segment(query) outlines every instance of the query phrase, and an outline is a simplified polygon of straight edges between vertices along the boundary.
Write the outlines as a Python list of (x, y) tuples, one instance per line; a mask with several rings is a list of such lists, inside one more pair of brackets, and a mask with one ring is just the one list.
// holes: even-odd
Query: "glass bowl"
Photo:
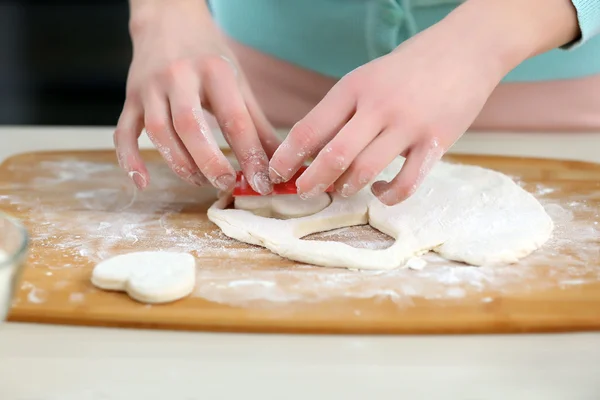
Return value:
[(10, 309), (13, 296), (18, 282), (23, 269), (28, 247), (29, 240), (29, 236), (24, 226), (16, 219), (0, 212), (0, 323), (4, 321)]

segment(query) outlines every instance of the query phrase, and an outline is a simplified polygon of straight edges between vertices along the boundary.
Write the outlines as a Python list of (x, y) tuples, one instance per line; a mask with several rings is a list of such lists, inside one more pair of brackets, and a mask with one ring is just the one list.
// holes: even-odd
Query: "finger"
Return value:
[(412, 137), (396, 127), (388, 127), (376, 137), (372, 141), (367, 147), (363, 149), (348, 168), (336, 182), (335, 185), (336, 191), (344, 197), (352, 196), (361, 190), (370, 182), (371, 182), (399, 155), (407, 154)]
[(148, 186), (150, 179), (149, 174), (140, 153), (138, 140), (143, 128), (143, 116), (141, 107), (135, 105), (131, 102), (126, 100), (113, 135), (113, 139), (116, 150), (117, 158), (120, 167), (126, 171), (138, 189), (143, 190)]
[(381, 131), (381, 127), (374, 120), (371, 114), (358, 111), (339, 132), (318, 154), (312, 163), (296, 182), (298, 193), (302, 198), (309, 198), (322, 193), (342, 175), (360, 153)]
[(259, 139), (266, 154), (269, 159), (271, 158), (281, 143), (281, 139), (277, 134), (275, 130), (263, 112), (251, 90), (246, 83), (242, 88), (247, 108), (253, 121), (257, 131)]
[(348, 95), (342, 86), (335, 85), (317, 106), (310, 111), (307, 115), (292, 128), (287, 137), (275, 152), (270, 163), (270, 177), (276, 183), (290, 180), (306, 160), (322, 149), (324, 145), (330, 141), (349, 120), (355, 111), (355, 103), (352, 97)]
[(215, 187), (224, 191), (232, 189), (235, 183), (235, 172), (231, 164), (220, 149), (210, 129), (203, 112), (200, 100), (200, 87), (197, 78), (190, 73), (187, 77), (183, 71), (179, 77), (180, 81), (171, 85), (168, 93), (174, 129), (184, 145), (194, 162), (202, 173), (211, 183)]
[(239, 87), (234, 71), (228, 63), (224, 61), (216, 63), (206, 70), (205, 93), (210, 102), (213, 113), (219, 124), (224, 136), (235, 155), (246, 178), (254, 190), (263, 195), (271, 193), (272, 185), (268, 172), (269, 159), (263, 148), (253, 121)]
[(372, 191), (379, 199), (383, 203), (389, 206), (397, 204), (411, 196), (418, 188), (435, 163), (441, 158), (443, 152), (439, 146), (431, 146), (431, 144), (417, 144), (410, 149), (405, 162), (400, 171), (391, 182), (379, 181), (374, 183), (372, 187)]
[(208, 182), (199, 170), (194, 161), (177, 135), (172, 125), (171, 115), (169, 110), (169, 106), (166, 96), (161, 95), (157, 89), (150, 88), (143, 97), (145, 113), (144, 120), (147, 135), (153, 143), (167, 164), (179, 177), (188, 182), (195, 185), (202, 186)]

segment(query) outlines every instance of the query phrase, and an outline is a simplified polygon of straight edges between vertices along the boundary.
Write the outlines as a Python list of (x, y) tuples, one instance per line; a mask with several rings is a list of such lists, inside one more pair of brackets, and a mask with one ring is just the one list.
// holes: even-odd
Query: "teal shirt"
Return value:
[(579, 26), (582, 34), (580, 40), (575, 43), (575, 45), (580, 45), (587, 42), (589, 39), (600, 35), (600, 0), (571, 0), (577, 11)]
[[(242, 43), (275, 57), (331, 77), (340, 78), (355, 68), (390, 52), (408, 38), (438, 22), (462, 2), (458, 0), (209, 0), (215, 20), (229, 36)], [(579, 23), (582, 34), (580, 39), (560, 49), (556, 49), (526, 60), (507, 75), (503, 81), (539, 81), (576, 78), (600, 73), (600, 0), (572, 0), (577, 11)]]

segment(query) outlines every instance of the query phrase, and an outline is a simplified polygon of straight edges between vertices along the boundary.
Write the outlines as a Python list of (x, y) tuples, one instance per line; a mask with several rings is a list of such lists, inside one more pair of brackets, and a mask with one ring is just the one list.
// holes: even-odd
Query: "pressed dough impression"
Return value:
[[(478, 266), (513, 263), (541, 247), (549, 238), (553, 229), (553, 222), (540, 203), (529, 193), (504, 174), (480, 167), (437, 162), (415, 194), (405, 201), (395, 206), (385, 206), (371, 193), (369, 185), (352, 197), (345, 198), (336, 193), (332, 194), (330, 202), (319, 211), (285, 219), (268, 218), (267, 209), (274, 210), (274, 205), (240, 204), (238, 198), (234, 209), (227, 208), (232, 201), (231, 196), (222, 196), (208, 209), (208, 217), (229, 237), (251, 244), (262, 246), (283, 257), (297, 261), (322, 266), (358, 269), (392, 269), (406, 266), (408, 261), (429, 251), (433, 251), (448, 259)], [(395, 239), (394, 245), (385, 249), (354, 248), (341, 242), (302, 240), (306, 235), (366, 223)], [(391, 180), (401, 169), (404, 159), (399, 157), (374, 180)], [(293, 209), (293, 197), (280, 199)], [(269, 200), (248, 200), (267, 202), (278, 196), (274, 196)]]
[(294, 218), (298, 218), (312, 215), (323, 210), (331, 203), (331, 199), (327, 193), (323, 193), (313, 198), (305, 200), (294, 194), (286, 195), (262, 196), (243, 196), (234, 198), (234, 208), (248, 211), (256, 215), (269, 218), (287, 219)]

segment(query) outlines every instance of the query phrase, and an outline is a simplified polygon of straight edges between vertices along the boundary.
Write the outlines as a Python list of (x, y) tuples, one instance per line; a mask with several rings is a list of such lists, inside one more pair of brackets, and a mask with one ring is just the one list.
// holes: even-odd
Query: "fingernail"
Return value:
[(371, 188), (371, 192), (383, 203), (387, 205), (388, 205), (390, 194), (391, 196), (391, 191), (387, 186), (387, 182), (383, 181), (377, 181), (372, 184)]
[(270, 179), (273, 184), (279, 184), (283, 182), (283, 178), (274, 168), (270, 167), (269, 166), (269, 171)]
[(337, 192), (343, 197), (348, 197), (353, 194), (353, 188), (350, 184), (346, 183), (342, 185), (342, 186)]
[(300, 189), (297, 187), (298, 194), (301, 199), (306, 200), (314, 197), (324, 192), (327, 187), (327, 185), (323, 184), (318, 184), (310, 190), (305, 192), (300, 192)]
[(192, 175), (191, 174), (190, 180), (196, 185), (201, 187), (206, 185), (208, 182), (208, 181), (204, 175), (200, 172), (197, 172)]
[(388, 183), (384, 181), (377, 181), (372, 184), (371, 189), (372, 193), (376, 196), (379, 196), (385, 189), (385, 185)]
[(361, 186), (367, 185), (373, 178), (370, 174), (364, 171), (362, 171), (359, 173), (358, 180), (358, 184)]
[(389, 187), (385, 189), (386, 183), (382, 181), (379, 182), (375, 182), (372, 187), (372, 192), (380, 201), (386, 205), (391, 206), (395, 205), (405, 200), (414, 194), (418, 186), (414, 185), (406, 189)]
[(233, 175), (229, 174), (223, 174), (215, 179), (214, 184), (217, 188), (221, 190), (226, 191), (232, 188), (232, 187), (235, 183), (235, 178)]
[(272, 192), (272, 183), (267, 174), (260, 172), (254, 174), (252, 179), (254, 190), (263, 195), (267, 195)]
[(384, 204), (390, 206), (394, 205), (396, 200), (395, 196), (391, 190), (389, 190), (382, 193), (382, 194), (378, 196), (379, 200)]
[(133, 181), (136, 186), (139, 190), (143, 190), (146, 187), (147, 183), (146, 179), (143, 176), (143, 175), (136, 171), (132, 171), (128, 173), (129, 176)]

